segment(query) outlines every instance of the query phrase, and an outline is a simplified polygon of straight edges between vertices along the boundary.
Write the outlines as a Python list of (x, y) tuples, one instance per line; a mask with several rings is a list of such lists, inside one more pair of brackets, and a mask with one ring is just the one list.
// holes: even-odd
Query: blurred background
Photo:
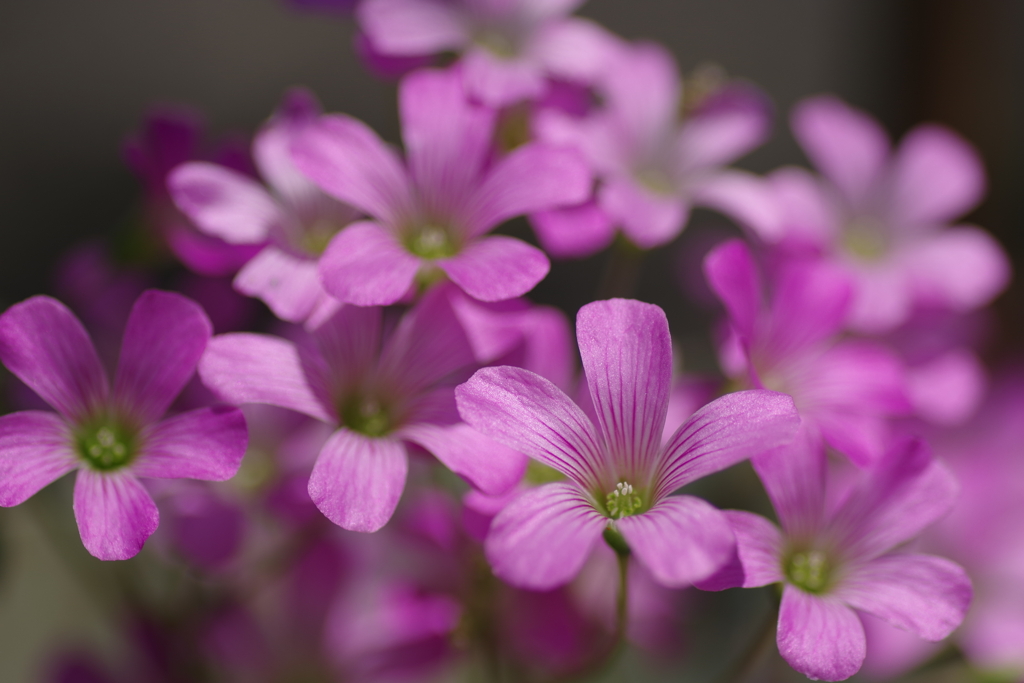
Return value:
[[(70, 247), (88, 238), (117, 235), (138, 211), (140, 187), (121, 159), (121, 143), (154, 104), (182, 103), (201, 111), (213, 135), (250, 133), (268, 116), (288, 86), (308, 85), (330, 111), (343, 111), (365, 120), (389, 140), (398, 141), (394, 84), (377, 80), (362, 67), (352, 49), (353, 21), (343, 14), (295, 10), (281, 0), (177, 0), (170, 2), (127, 0), (3, 0), (0, 13), (0, 309), (36, 293), (50, 293), (54, 263)], [(627, 38), (659, 40), (675, 53), (685, 73), (707, 61), (760, 86), (774, 101), (777, 113), (774, 139), (738, 165), (761, 172), (786, 163), (806, 163), (787, 130), (790, 106), (807, 95), (830, 91), (878, 116), (895, 137), (924, 119), (950, 125), (979, 147), (990, 176), (989, 198), (969, 219), (990, 230), (1008, 250), (1020, 274), (1024, 259), (1024, 5), (1013, 0), (683, 0), (591, 0), (581, 12)], [(44, 538), (32, 513), (22, 508), (0, 510), (0, 681), (31, 681), (54, 641), (83, 639), (108, 647), (117, 638), (104, 619), (103, 600), (64, 567), (63, 553), (87, 555), (73, 534), (63, 550)], [(674, 329), (698, 367), (711, 363), (706, 314), (690, 317), (674, 284), (680, 244), (658, 250), (640, 286), (639, 297), (669, 307)], [(993, 368), (1024, 352), (1024, 288), (1018, 278), (995, 304), (997, 323), (985, 354)], [(602, 267), (598, 256), (585, 262), (561, 264), (534, 297), (572, 312), (592, 297), (592, 274)], [(683, 241), (728, 222), (710, 214), (700, 214)], [(70, 505), (58, 511), (70, 519)]]

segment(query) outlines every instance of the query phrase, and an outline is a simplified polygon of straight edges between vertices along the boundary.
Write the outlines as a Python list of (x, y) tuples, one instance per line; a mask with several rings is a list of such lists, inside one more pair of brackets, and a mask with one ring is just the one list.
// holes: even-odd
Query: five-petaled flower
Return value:
[(710, 576), (729, 559), (736, 545), (723, 513), (698, 497), (669, 495), (683, 485), (790, 440), (800, 424), (791, 397), (759, 389), (726, 395), (698, 410), (663, 447), (662, 438), (671, 381), (672, 352), (667, 319), (656, 305), (618, 299), (587, 304), (577, 315), (577, 334), (590, 392), (597, 415), (596, 426), (574, 402), (550, 382), (526, 370), (509, 366), (484, 368), (456, 390), (461, 417), (479, 431), (563, 473), (570, 481), (548, 484), (524, 492), (496, 516), (486, 541), (486, 553), (496, 574), (517, 586), (544, 590), (567, 582), (577, 574), (597, 539), (606, 533), (611, 544), (623, 541), (661, 584), (681, 587)]
[(898, 441), (878, 464), (836, 500), (827, 499), (825, 450), (816, 436), (803, 430), (793, 445), (755, 458), (753, 463), (777, 511), (783, 530), (753, 512), (725, 511), (735, 533), (742, 572), (725, 569), (702, 588), (755, 587), (781, 582), (783, 589), (777, 635), (779, 651), (792, 667), (811, 678), (833, 681), (846, 679), (859, 670), (866, 654), (865, 633), (857, 612), (866, 612), (930, 641), (945, 639), (962, 621), (972, 596), (971, 581), (960, 566), (945, 558), (893, 549), (910, 540), (951, 509), (957, 490), (956, 480), (944, 466), (932, 459), (922, 441)]
[(84, 545), (96, 557), (107, 560), (132, 558), (158, 526), (159, 510), (138, 478), (190, 478), (220, 481), (232, 478), (238, 469), (247, 445), (246, 423), (241, 411), (228, 405), (202, 408), (160, 420), (194, 372), (213, 330), (207, 316), (196, 303), (176, 293), (148, 289), (136, 301), (126, 327), (113, 388), (85, 329), (69, 310), (51, 297), (37, 296), (11, 307), (0, 318), (0, 361), (58, 412), (22, 411), (0, 417), (0, 506), (18, 505), (46, 485), (77, 468), (73, 507)]

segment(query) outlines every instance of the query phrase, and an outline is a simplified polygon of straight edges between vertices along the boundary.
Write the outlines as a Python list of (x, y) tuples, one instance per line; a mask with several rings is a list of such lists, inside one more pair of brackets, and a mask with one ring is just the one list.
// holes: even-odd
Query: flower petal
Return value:
[(467, 39), (462, 18), (454, 7), (447, 3), (428, 0), (368, 0), (358, 5), (357, 12), (360, 27), (368, 35), (376, 49), (385, 54), (394, 55), (420, 55), (460, 48)]
[(131, 471), (135, 476), (162, 478), (186, 478), (216, 481), (224, 481), (233, 477), (237, 472), (245, 453), (248, 439), (245, 417), (238, 408), (223, 405), (193, 410), (159, 422), (148, 432), (141, 452), (131, 466)]
[(795, 137), (811, 161), (841, 192), (854, 209), (861, 208), (876, 182), (880, 181), (890, 152), (888, 137), (877, 121), (862, 111), (853, 108), (834, 96), (819, 96), (802, 101), (797, 105), (792, 114), (791, 124)]
[(303, 322), (326, 294), (320, 284), (318, 261), (295, 256), (269, 244), (241, 269), (234, 280), (234, 288), (240, 293), (261, 299), (278, 318), (290, 322)]
[(378, 307), (365, 307), (343, 304), (330, 317), (311, 331), (317, 348), (326, 365), (332, 389), (340, 389), (346, 393), (363, 381), (376, 364), (380, 353), (383, 320), (382, 316), (383, 310)]
[(641, 150), (647, 146), (651, 138), (663, 135), (674, 123), (678, 114), (681, 91), (681, 83), (675, 59), (667, 49), (654, 43), (641, 43), (627, 47), (615, 56), (602, 80), (606, 93), (610, 113), (622, 134)]
[(792, 444), (762, 454), (753, 459), (752, 463), (771, 501), (783, 528), (789, 537), (804, 540), (814, 538), (823, 524), (825, 511), (826, 457), (824, 445), (815, 430), (803, 425)]
[(550, 271), (550, 263), (544, 253), (535, 247), (515, 238), (501, 235), (494, 235), (475, 240), (454, 257), (437, 261), (436, 265), (446, 272), (453, 282), (471, 296), (482, 301), (502, 301), (526, 294), (536, 286)]
[(639, 185), (628, 177), (614, 177), (608, 179), (598, 190), (599, 205), (619, 224), (628, 238), (641, 249), (650, 249), (668, 243), (682, 231), (689, 217), (690, 207), (688, 201), (676, 195), (655, 193)]
[(898, 553), (885, 555), (849, 571), (836, 588), (835, 595), (854, 608), (875, 615), (900, 628), (910, 631), (926, 640), (937, 641), (948, 637), (962, 622), (972, 597), (971, 581), (961, 566), (947, 559), (928, 555)]
[(398, 435), (419, 445), (431, 453), (448, 468), (466, 479), (475, 487), (490, 495), (499, 495), (508, 491), (520, 481), (525, 471), (527, 460), (523, 454), (487, 438), (466, 424), (440, 425), (422, 423), (405, 426), (399, 430)]
[(683, 424), (666, 446), (655, 484), (655, 499), (665, 496), (685, 484), (790, 442), (796, 434), (801, 420), (790, 396), (763, 390), (751, 390), (728, 394), (704, 406)]
[(766, 355), (776, 359), (796, 357), (840, 332), (847, 317), (852, 297), (852, 284), (846, 271), (827, 260), (792, 260), (784, 263), (773, 275), (774, 290), (771, 311), (771, 337), (763, 341)]
[(340, 115), (326, 115), (303, 129), (297, 136), (292, 146), (293, 160), (298, 169), (329, 194), (391, 225), (396, 225), (412, 214), (413, 201), (412, 190), (406, 170), (396, 153), (383, 142), (368, 126), (353, 118)]
[(380, 355), (378, 376), (406, 395), (417, 394), (455, 372), (476, 363), (472, 346), (444, 291), (434, 290), (423, 297), (417, 305), (407, 312), (388, 339)]
[(903, 138), (893, 159), (890, 181), (891, 221), (904, 230), (946, 223), (957, 218), (975, 207), (984, 195), (986, 182), (981, 160), (976, 150), (960, 136), (945, 127), (927, 123), (915, 128)]
[(815, 680), (838, 681), (850, 677), (860, 669), (866, 655), (866, 649), (864, 629), (856, 613), (835, 597), (810, 595), (793, 586), (788, 585), (784, 588), (779, 617), (777, 639), (780, 655), (797, 671)]
[(286, 219), (281, 209), (263, 186), (252, 178), (218, 164), (197, 161), (186, 163), (176, 168), (167, 178), (168, 189), (178, 208), (204, 232), (233, 244), (247, 244), (263, 242), (275, 231), (280, 229)]
[(621, 518), (614, 523), (637, 557), (663, 585), (675, 588), (684, 587), (712, 575), (729, 560), (736, 546), (735, 538), (727, 519), (722, 512), (705, 501), (691, 496), (673, 496), (662, 500), (644, 513)]
[(736, 537), (737, 549), (742, 566), (744, 575), (742, 586), (746, 588), (762, 586), (785, 581), (781, 566), (784, 543), (783, 535), (777, 527), (765, 518), (749, 512), (736, 510), (728, 510), (724, 513)]
[(593, 201), (589, 201), (584, 204), (534, 213), (529, 217), (542, 248), (553, 258), (582, 258), (598, 252), (610, 245), (615, 234), (615, 227), (610, 217)]
[(252, 154), (261, 176), (290, 209), (300, 211), (323, 196), (321, 191), (295, 167), (291, 157), (291, 144), (296, 134), (304, 126), (315, 120), (321, 113), (322, 109), (314, 94), (304, 88), (296, 87), (288, 91), (269, 122), (262, 127), (253, 140)]
[(114, 385), (114, 399), (126, 413), (134, 416), (143, 425), (157, 421), (165, 412), (192, 376), (212, 334), (212, 324), (201, 306), (181, 294), (157, 290), (146, 290), (135, 302), (126, 326)]
[(906, 440), (895, 444), (880, 462), (875, 465), (852, 491), (834, 515), (829, 527), (829, 534), (850, 560), (859, 559), (869, 560), (912, 538), (947, 512), (952, 506), (959, 488), (955, 477), (944, 465), (933, 459), (924, 441)]
[(575, 205), (587, 200), (591, 193), (592, 179), (591, 171), (581, 155), (573, 149), (553, 147), (537, 142), (520, 146), (499, 161), (490, 171), (472, 197), (467, 220), (471, 234), (482, 234), (498, 224), (513, 217), (563, 206)]
[(910, 280), (916, 302), (936, 304), (958, 311), (966, 311), (986, 304), (1007, 286), (1011, 275), (1008, 258), (1001, 246), (986, 232), (977, 228), (961, 227), (935, 234), (913, 244), (905, 253)]
[(593, 546), (603, 532), (607, 521), (579, 491), (573, 484), (555, 483), (529, 490), (515, 499), (494, 518), (485, 542), (485, 553), (495, 574), (515, 586), (535, 590), (548, 590), (569, 582), (581, 569)]
[(693, 188), (693, 199), (695, 204), (721, 212), (768, 243), (777, 243), (782, 237), (782, 217), (779, 201), (773, 192), (773, 188), (761, 177), (745, 171), (729, 169), (718, 172), (697, 182)]
[(456, 69), (423, 69), (406, 76), (399, 85), (399, 108), (408, 166), (418, 190), (422, 210), (426, 216), (451, 216), (457, 214), (478, 184), (484, 163), (490, 151), (496, 116), (494, 110), (471, 103), (465, 94), (460, 72)]
[(327, 407), (315, 394), (305, 374), (299, 354), (294, 344), (283, 339), (253, 333), (234, 333), (217, 336), (211, 339), (199, 365), (199, 374), (204, 384), (225, 401), (238, 405), (249, 403), (262, 403), (279, 406), (300, 412), (325, 422), (338, 422), (333, 410)]
[(510, 106), (524, 100), (534, 100), (543, 95), (546, 85), (544, 68), (531, 54), (523, 54), (509, 58), (497, 55), (487, 48), (472, 45), (463, 53), (461, 64), (468, 93), (486, 105), (498, 109)]
[(676, 144), (676, 151), (680, 165), (679, 170), (685, 173), (697, 172), (731, 163), (764, 142), (770, 133), (772, 119), (771, 106), (766, 96), (760, 90), (748, 85), (729, 85), (711, 95), (682, 125)]
[(139, 552), (147, 539), (157, 528), (159, 521), (159, 512), (151, 496), (137, 479), (127, 472), (101, 473), (83, 467), (78, 473), (75, 485), (73, 509), (83, 543), (91, 555), (103, 560), (122, 560), (131, 558)]
[(320, 260), (320, 273), (323, 285), (327, 292), (343, 302), (363, 306), (389, 305), (395, 303), (407, 293), (421, 265), (420, 259), (406, 251), (380, 224), (369, 222), (358, 222), (350, 225), (332, 239)]
[(107, 378), (91, 340), (81, 323), (63, 304), (48, 296), (36, 296), (10, 307), (0, 318), (0, 361), (16, 376), (65, 417), (72, 421), (81, 420), (107, 398), (108, 390)]
[(907, 369), (907, 390), (916, 413), (928, 421), (944, 426), (958, 424), (972, 415), (985, 394), (987, 379), (985, 370), (977, 356), (965, 349), (954, 349), (924, 363)]
[(403, 492), (408, 466), (408, 458), (405, 447), (397, 440), (386, 438), (370, 438), (346, 429), (338, 429), (321, 450), (310, 476), (308, 489), (310, 497), (322, 513), (335, 524), (352, 531), (369, 532), (377, 531), (389, 521)]
[(602, 435), (612, 455), (618, 479), (639, 486), (646, 486), (660, 452), (661, 438), (668, 405), (672, 371), (672, 347), (667, 318), (658, 306), (632, 300), (615, 299), (590, 303), (580, 309), (577, 316), (577, 337), (587, 381)]
[(535, 37), (532, 52), (545, 66), (550, 73), (569, 81), (592, 84), (604, 73), (621, 48), (620, 39), (595, 22), (577, 17), (572, 17), (552, 22), (545, 25)]
[(22, 411), (0, 417), (0, 507), (10, 507), (22, 503), (44, 487), (77, 467), (79, 463), (72, 448), (70, 435), (66, 423), (56, 414), (43, 411)]
[(749, 249), (742, 240), (731, 240), (716, 247), (708, 253), (704, 260), (703, 269), (709, 285), (723, 303), (729, 316), (732, 325), (748, 345), (754, 339), (755, 329), (762, 305), (759, 273)]
[[(456, 388), (458, 409), (462, 419), (483, 434), (565, 474), (585, 488), (595, 488), (606, 478), (602, 445), (596, 429), (580, 408), (550, 381), (523, 369), (504, 366), (480, 369), (466, 383)], [(610, 480), (604, 483), (615, 486)]]

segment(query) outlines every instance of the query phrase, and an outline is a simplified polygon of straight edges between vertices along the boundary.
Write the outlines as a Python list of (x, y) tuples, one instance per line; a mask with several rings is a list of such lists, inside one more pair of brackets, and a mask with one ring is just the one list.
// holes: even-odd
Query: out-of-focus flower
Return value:
[(879, 463), (838, 500), (826, 501), (825, 452), (816, 435), (804, 430), (795, 444), (755, 458), (753, 463), (778, 514), (782, 530), (760, 516), (744, 511), (725, 511), (736, 536), (741, 572), (726, 570), (701, 587), (718, 589), (733, 586), (754, 587), (777, 583), (784, 584), (777, 631), (779, 652), (793, 668), (811, 678), (832, 681), (847, 679), (860, 669), (866, 653), (864, 629), (856, 612), (864, 611), (930, 641), (945, 639), (962, 622), (972, 596), (971, 581), (961, 566), (943, 557), (891, 550), (915, 536), (950, 510), (958, 489), (953, 475), (932, 458), (921, 441), (905, 441), (894, 446)]
[(1008, 679), (1024, 675), (1024, 597), (1024, 528), (1020, 523), (1024, 508), (1024, 377), (1019, 368), (1003, 374), (972, 421), (956, 429), (937, 434), (934, 440), (936, 452), (949, 465), (960, 481), (961, 491), (956, 507), (925, 535), (924, 546), (930, 550), (948, 555), (968, 568), (975, 585), (976, 597), (963, 626), (956, 636), (959, 647), (974, 665), (995, 672), (1005, 672)]
[(212, 339), (198, 369), (203, 382), (222, 398), (234, 403), (264, 403), (285, 407), (339, 427), (322, 447), (309, 480), (309, 494), (320, 510), (335, 523), (347, 529), (367, 532), (379, 529), (390, 519), (404, 488), (408, 464), (407, 442), (424, 447), (448, 467), (485, 491), (496, 493), (509, 489), (522, 475), (524, 457), (488, 440), (460, 422), (454, 404), (453, 386), (445, 381), (451, 374), (474, 365), (473, 352), (443, 292), (438, 290), (405, 315), (390, 335), (382, 339), (382, 309), (347, 305), (311, 332), (311, 343), (300, 346), (280, 338), (248, 333), (221, 335)]
[(889, 417), (909, 413), (903, 367), (894, 353), (874, 342), (835, 339), (848, 311), (850, 288), (847, 277), (824, 263), (813, 260), (786, 260), (773, 275), (771, 296), (766, 298), (753, 257), (743, 241), (735, 240), (716, 247), (705, 259), (705, 272), (711, 286), (725, 306), (729, 316), (729, 333), (721, 351), (726, 372), (744, 386), (770, 389), (790, 394), (810, 428), (821, 433), (828, 443), (862, 466), (877, 460), (889, 445)]
[(233, 274), (258, 252), (259, 246), (229, 244), (220, 238), (203, 234), (174, 206), (166, 186), (167, 175), (177, 166), (188, 161), (210, 158), (243, 174), (252, 175), (251, 161), (231, 144), (224, 144), (216, 154), (207, 155), (201, 147), (202, 125), (200, 116), (190, 110), (178, 107), (160, 107), (149, 113), (143, 123), (141, 130), (129, 136), (123, 146), (123, 155), (127, 164), (143, 182), (145, 190), (145, 218), (180, 261), (192, 271), (209, 277)]
[(446, 51), (460, 51), (469, 95), (490, 106), (499, 107), (542, 96), (549, 77), (591, 83), (613, 59), (619, 40), (592, 21), (568, 16), (584, 0), (518, 0), (497, 2), (489, 0), (365, 0), (357, 10), (360, 25), (377, 53), (389, 56), (413, 57), (431, 55)]
[(211, 324), (199, 306), (181, 295), (149, 289), (138, 298), (127, 323), (113, 389), (83, 326), (60, 302), (41, 295), (11, 307), (0, 318), (0, 361), (58, 412), (24, 411), (0, 417), (0, 506), (17, 505), (63, 474), (78, 469), (73, 507), (85, 548), (99, 559), (126, 559), (135, 555), (158, 525), (159, 513), (139, 477), (225, 480), (235, 475), (246, 447), (246, 426), (241, 410), (226, 406), (203, 408), (160, 420), (193, 373), (211, 334)]
[(526, 491), (502, 510), (492, 522), (485, 546), (495, 574), (518, 586), (545, 590), (569, 582), (579, 571), (599, 537), (606, 533), (623, 540), (659, 582), (676, 588), (707, 577), (728, 560), (734, 546), (722, 514), (700, 498), (668, 495), (687, 483), (780, 444), (794, 436), (799, 420), (790, 398), (772, 392), (756, 391), (726, 395), (699, 410), (663, 448), (662, 435), (671, 381), (671, 343), (665, 314), (656, 306), (626, 299), (591, 303), (581, 309), (577, 319), (577, 334), (598, 425), (551, 382), (518, 367), (484, 368), (456, 390), (460, 414), (472, 427), (564, 474), (569, 481), (548, 484)]
[(325, 116), (306, 127), (293, 147), (296, 165), (328, 193), (366, 212), (376, 220), (357, 222), (335, 236), (319, 262), (324, 289), (342, 301), (362, 305), (386, 305), (401, 300), (417, 282), (428, 284), (444, 274), (475, 299), (497, 301), (520, 296), (534, 287), (549, 272), (549, 262), (540, 250), (508, 236), (483, 236), (497, 224), (514, 216), (582, 201), (590, 191), (591, 174), (578, 153), (533, 142), (522, 146), (490, 165), (495, 119), (494, 111), (467, 102), (458, 70), (426, 71), (410, 74), (400, 85), (399, 100), (408, 167), (365, 124), (344, 116)]
[(803, 101), (793, 112), (792, 125), (795, 137), (823, 176), (821, 180), (798, 168), (784, 168), (771, 175), (768, 182), (780, 205), (778, 222), (759, 230), (767, 241), (797, 248), (810, 248), (843, 265), (854, 275), (856, 286), (848, 322), (856, 330), (873, 333), (890, 330), (906, 320), (917, 305), (939, 306), (963, 312), (983, 305), (1006, 286), (1010, 273), (1009, 263), (1000, 246), (984, 231), (972, 226), (947, 226), (977, 205), (985, 190), (984, 171), (976, 152), (954, 132), (937, 125), (922, 125), (909, 132), (893, 153), (885, 131), (874, 119), (834, 97), (822, 96)]
[(317, 321), (327, 318), (338, 305), (320, 286), (318, 271), (318, 259), (336, 233), (357, 218), (355, 210), (325, 194), (295, 168), (290, 156), (290, 144), (320, 114), (320, 107), (311, 94), (302, 89), (290, 91), (275, 115), (255, 137), (252, 154), (267, 188), (248, 176), (223, 166), (207, 162), (193, 161), (177, 167), (168, 177), (168, 187), (177, 206), (204, 232), (233, 244), (267, 245), (238, 272), (233, 284), (239, 292), (262, 299), (279, 318), (292, 322)]
[(538, 114), (535, 126), (540, 140), (574, 146), (583, 152), (601, 180), (595, 202), (533, 215), (532, 220), (544, 248), (555, 256), (584, 256), (608, 245), (617, 227), (636, 245), (646, 250), (669, 242), (682, 231), (695, 204), (721, 208), (743, 220), (752, 201), (757, 207), (766, 202), (766, 195), (750, 174), (721, 168), (765, 141), (772, 121), (766, 98), (753, 87), (726, 83), (680, 119), (683, 106), (682, 83), (673, 57), (658, 45), (642, 44), (623, 50), (611, 64), (597, 89), (605, 95), (605, 106), (583, 119), (551, 108)]

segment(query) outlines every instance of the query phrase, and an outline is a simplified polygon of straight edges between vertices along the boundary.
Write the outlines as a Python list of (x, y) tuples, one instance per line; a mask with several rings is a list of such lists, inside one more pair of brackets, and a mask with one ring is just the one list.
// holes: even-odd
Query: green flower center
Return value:
[(646, 168), (639, 171), (635, 174), (637, 181), (642, 185), (654, 193), (660, 195), (673, 195), (677, 190), (676, 186), (669, 174), (664, 170), (657, 168)]
[(343, 425), (352, 430), (371, 437), (380, 437), (390, 432), (392, 428), (392, 421), (387, 407), (374, 398), (364, 397), (351, 400), (344, 404), (340, 412)]
[(312, 255), (318, 256), (323, 254), (333, 237), (340, 231), (340, 227), (334, 222), (327, 220), (317, 220), (303, 230), (298, 239), (298, 247)]
[(519, 51), (516, 41), (509, 33), (493, 28), (484, 28), (477, 31), (474, 36), (474, 42), (481, 47), (501, 58), (508, 59), (515, 57)]
[(411, 232), (405, 240), (405, 245), (410, 252), (424, 259), (439, 259), (451, 257), (458, 253), (457, 246), (454, 242), (448, 230), (440, 226), (429, 224)]
[(830, 586), (831, 568), (827, 555), (822, 550), (810, 550), (806, 551), (793, 553), (784, 564), (786, 577), (790, 583), (810, 593), (822, 593)]
[(616, 489), (606, 495), (605, 506), (609, 517), (616, 519), (621, 519), (622, 517), (634, 515), (641, 510), (643, 503), (641, 496), (635, 491), (631, 484), (624, 482), (620, 482), (616, 485)]
[(885, 226), (878, 220), (871, 217), (862, 217), (853, 220), (847, 225), (842, 238), (843, 245), (850, 254), (864, 261), (878, 261), (889, 252), (889, 242), (885, 233)]
[(75, 444), (78, 455), (94, 469), (102, 471), (116, 470), (129, 464), (137, 453), (137, 438), (134, 432), (115, 422), (104, 420), (81, 428), (75, 435)]

